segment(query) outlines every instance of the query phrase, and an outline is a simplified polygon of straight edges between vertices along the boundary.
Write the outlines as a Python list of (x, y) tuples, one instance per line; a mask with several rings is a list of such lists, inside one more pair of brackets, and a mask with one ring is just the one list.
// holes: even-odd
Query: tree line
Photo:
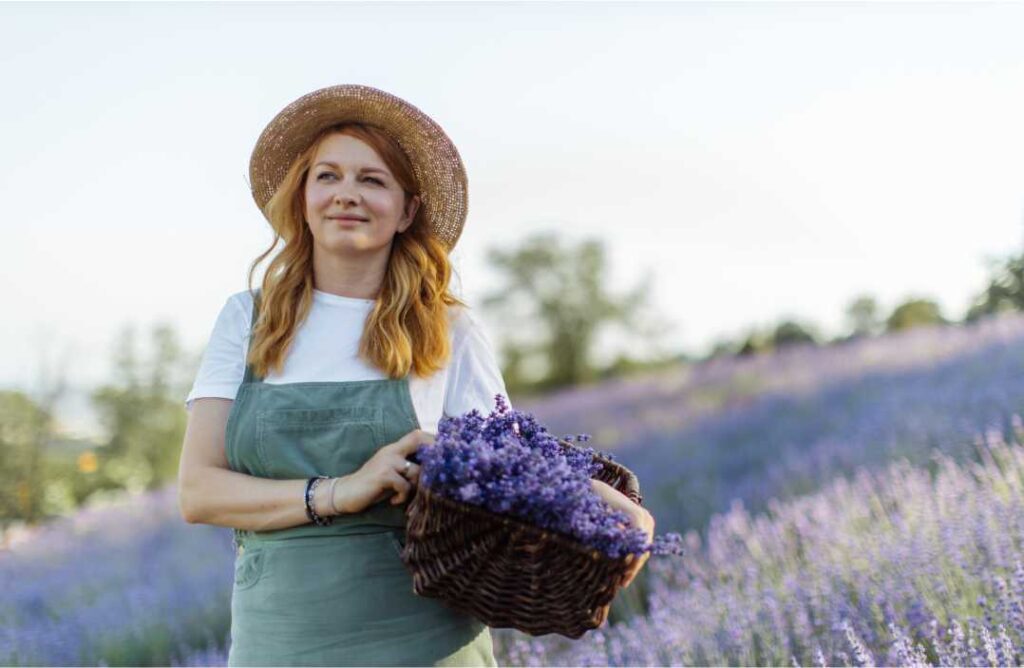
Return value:
[[(695, 362), (723, 356), (761, 354), (792, 345), (832, 345), (924, 325), (969, 323), (996, 312), (1024, 310), (1024, 252), (990, 261), (988, 286), (975, 297), (960, 320), (947, 318), (936, 301), (925, 296), (909, 297), (886, 314), (873, 295), (858, 295), (844, 307), (845, 332), (829, 339), (815, 323), (784, 318), (769, 327), (749, 327), (736, 339), (726, 337), (716, 341), (702, 357), (662, 346), (674, 326), (659, 319), (648, 300), (653, 276), (649, 270), (634, 288), (616, 291), (609, 286), (606, 255), (600, 240), (589, 240), (566, 246), (554, 233), (540, 233), (513, 250), (493, 249), (488, 253), (489, 264), (500, 277), (500, 283), (481, 303), (500, 323), (503, 372), (510, 394), (528, 395), (682, 363)], [(601, 331), (616, 327), (631, 344), (610, 363), (602, 365), (594, 361), (595, 344)]]

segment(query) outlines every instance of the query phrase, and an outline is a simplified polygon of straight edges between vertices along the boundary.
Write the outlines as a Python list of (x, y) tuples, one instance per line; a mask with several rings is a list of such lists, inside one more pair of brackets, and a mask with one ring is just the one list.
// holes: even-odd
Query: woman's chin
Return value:
[(321, 245), (324, 250), (332, 254), (347, 255), (379, 250), (380, 244), (375, 244), (373, 238), (360, 234), (354, 233), (348, 234), (330, 235), (333, 237), (328, 239)]

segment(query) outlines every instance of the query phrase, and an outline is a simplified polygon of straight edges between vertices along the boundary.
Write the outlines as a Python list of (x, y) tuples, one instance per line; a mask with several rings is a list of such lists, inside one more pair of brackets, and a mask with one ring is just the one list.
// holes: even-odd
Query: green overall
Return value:
[[(228, 666), (289, 665), (322, 666), (495, 666), (490, 629), (476, 618), (451, 610), (438, 600), (413, 593), (412, 576), (399, 557), (404, 543), (404, 511), (408, 502), (394, 507), (386, 499), (359, 513), (335, 516), (332, 526), (301, 525), (273, 531), (234, 530), (236, 555), (231, 607), (231, 642)], [(248, 366), (226, 423), (226, 454), (231, 470), (271, 479), (305, 479), (315, 475), (342, 476), (358, 470), (379, 448), (420, 427), (412, 403), (407, 378), (332, 382), (263, 383)]]

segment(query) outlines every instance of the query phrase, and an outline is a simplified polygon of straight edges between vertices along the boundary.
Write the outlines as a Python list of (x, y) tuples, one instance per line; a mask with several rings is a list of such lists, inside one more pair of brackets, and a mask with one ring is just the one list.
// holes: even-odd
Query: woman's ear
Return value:
[(399, 227), (399, 232), (404, 232), (412, 223), (420, 205), (421, 199), (419, 195), (414, 195), (410, 200), (406, 208), (406, 219)]

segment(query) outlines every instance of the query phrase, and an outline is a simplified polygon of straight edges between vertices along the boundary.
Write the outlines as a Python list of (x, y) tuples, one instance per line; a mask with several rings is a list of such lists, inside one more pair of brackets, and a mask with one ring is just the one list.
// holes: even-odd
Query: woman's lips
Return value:
[(355, 226), (363, 222), (368, 222), (363, 219), (343, 217), (328, 217), (328, 221), (329, 220), (336, 222), (343, 226)]

